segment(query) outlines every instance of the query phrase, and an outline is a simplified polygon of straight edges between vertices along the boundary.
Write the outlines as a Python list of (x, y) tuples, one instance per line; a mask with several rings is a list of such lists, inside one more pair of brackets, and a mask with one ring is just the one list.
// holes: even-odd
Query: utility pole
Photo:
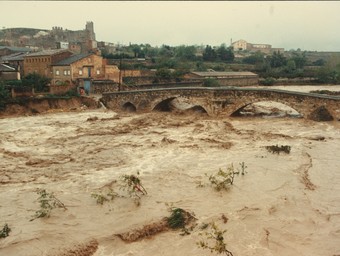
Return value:
[(121, 76), (122, 62), (122, 55), (120, 49), (119, 51), (120, 60), (119, 69), (119, 82), (118, 91), (121, 91), (121, 78), (122, 80)]

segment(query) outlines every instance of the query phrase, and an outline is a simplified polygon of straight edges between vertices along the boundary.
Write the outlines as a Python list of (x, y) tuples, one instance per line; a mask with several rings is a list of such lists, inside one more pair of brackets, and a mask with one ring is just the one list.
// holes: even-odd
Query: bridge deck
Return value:
[(254, 88), (234, 87), (179, 87), (175, 88), (165, 88), (147, 89), (124, 91), (115, 92), (103, 93), (103, 95), (115, 95), (119, 94), (123, 95), (130, 94), (153, 92), (162, 91), (162, 92), (169, 91), (187, 91), (191, 90), (202, 91), (237, 91), (249, 91), (268, 92), (284, 94), (302, 96), (306, 96), (324, 99), (340, 100), (340, 96), (326, 95), (313, 93), (309, 93), (293, 91), (277, 89)]

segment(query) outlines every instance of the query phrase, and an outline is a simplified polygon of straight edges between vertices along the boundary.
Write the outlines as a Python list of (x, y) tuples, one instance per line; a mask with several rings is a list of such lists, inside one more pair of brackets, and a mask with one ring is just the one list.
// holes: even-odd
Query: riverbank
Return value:
[(64, 112), (79, 111), (87, 109), (94, 109), (100, 107), (97, 99), (89, 97), (45, 97), (41, 98), (16, 98), (11, 102), (7, 103), (5, 109), (0, 112), (0, 118), (8, 117), (23, 116), (42, 114), (54, 112)]

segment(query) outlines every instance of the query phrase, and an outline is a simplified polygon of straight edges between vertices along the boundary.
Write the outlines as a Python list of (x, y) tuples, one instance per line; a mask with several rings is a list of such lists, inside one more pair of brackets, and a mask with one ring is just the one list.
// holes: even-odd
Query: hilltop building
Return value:
[[(94, 30), (94, 24), (92, 21), (88, 21), (85, 26), (85, 29), (81, 30), (74, 31), (66, 29), (56, 26), (51, 28), (53, 30), (48, 30), (25, 28), (12, 28), (0, 30), (0, 42), (7, 45), (14, 47), (28, 47), (37, 50), (64, 49), (72, 50), (75, 53), (87, 53), (92, 51), (96, 51), (97, 45), (96, 36)], [(5, 55), (10, 53), (6, 53)]]
[(61, 27), (53, 27), (50, 33), (53, 38), (54, 38), (58, 49), (68, 49), (75, 53), (87, 53), (97, 49), (97, 43), (95, 34), (94, 29), (94, 23), (90, 21), (87, 22), (84, 30), (77, 31), (65, 30)]
[(275, 52), (284, 52), (284, 48), (274, 48), (269, 44), (258, 44), (250, 43), (242, 39), (231, 43), (231, 45), (236, 52), (241, 51), (247, 51), (254, 52), (259, 51), (263, 53), (268, 54)]

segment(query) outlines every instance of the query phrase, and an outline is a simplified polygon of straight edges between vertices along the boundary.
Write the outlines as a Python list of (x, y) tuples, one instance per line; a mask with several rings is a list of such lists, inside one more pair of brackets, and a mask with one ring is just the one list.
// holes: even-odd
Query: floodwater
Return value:
[[(227, 248), (234, 256), (257, 255), (309, 255), (340, 255), (340, 128), (339, 122), (317, 122), (294, 118), (232, 118), (226, 117), (214, 118), (194, 113), (147, 113), (143, 114), (117, 113), (107, 110), (99, 109), (89, 111), (66, 113), (51, 113), (43, 115), (0, 119), (0, 203), (1, 229), (6, 222), (11, 229), (8, 237), (0, 239), (0, 255), (30, 256), (45, 255), (93, 255), (97, 256), (124, 255), (144, 256), (149, 255), (218, 255), (200, 247), (196, 244), (205, 238), (202, 225), (214, 222), (220, 230), (225, 230), (224, 239)], [(196, 224), (188, 235), (182, 236), (180, 230), (167, 231), (130, 243), (122, 241), (117, 235), (161, 220), (170, 215), (168, 207), (178, 207), (195, 214)], [(236, 175), (233, 185), (227, 190), (216, 191), (206, 177), (233, 165), (236, 171), (242, 162), (247, 166), (244, 175)], [(53, 209), (49, 218), (40, 218), (30, 221), (39, 208), (37, 189), (45, 189), (56, 196), (66, 207)], [(142, 195), (138, 205), (121, 186), (122, 174), (138, 174), (148, 195)], [(100, 206), (90, 194), (94, 193), (106, 195), (111, 190), (120, 195)], [(272, 145), (288, 145), (292, 148), (289, 154), (272, 154), (264, 147)]]

